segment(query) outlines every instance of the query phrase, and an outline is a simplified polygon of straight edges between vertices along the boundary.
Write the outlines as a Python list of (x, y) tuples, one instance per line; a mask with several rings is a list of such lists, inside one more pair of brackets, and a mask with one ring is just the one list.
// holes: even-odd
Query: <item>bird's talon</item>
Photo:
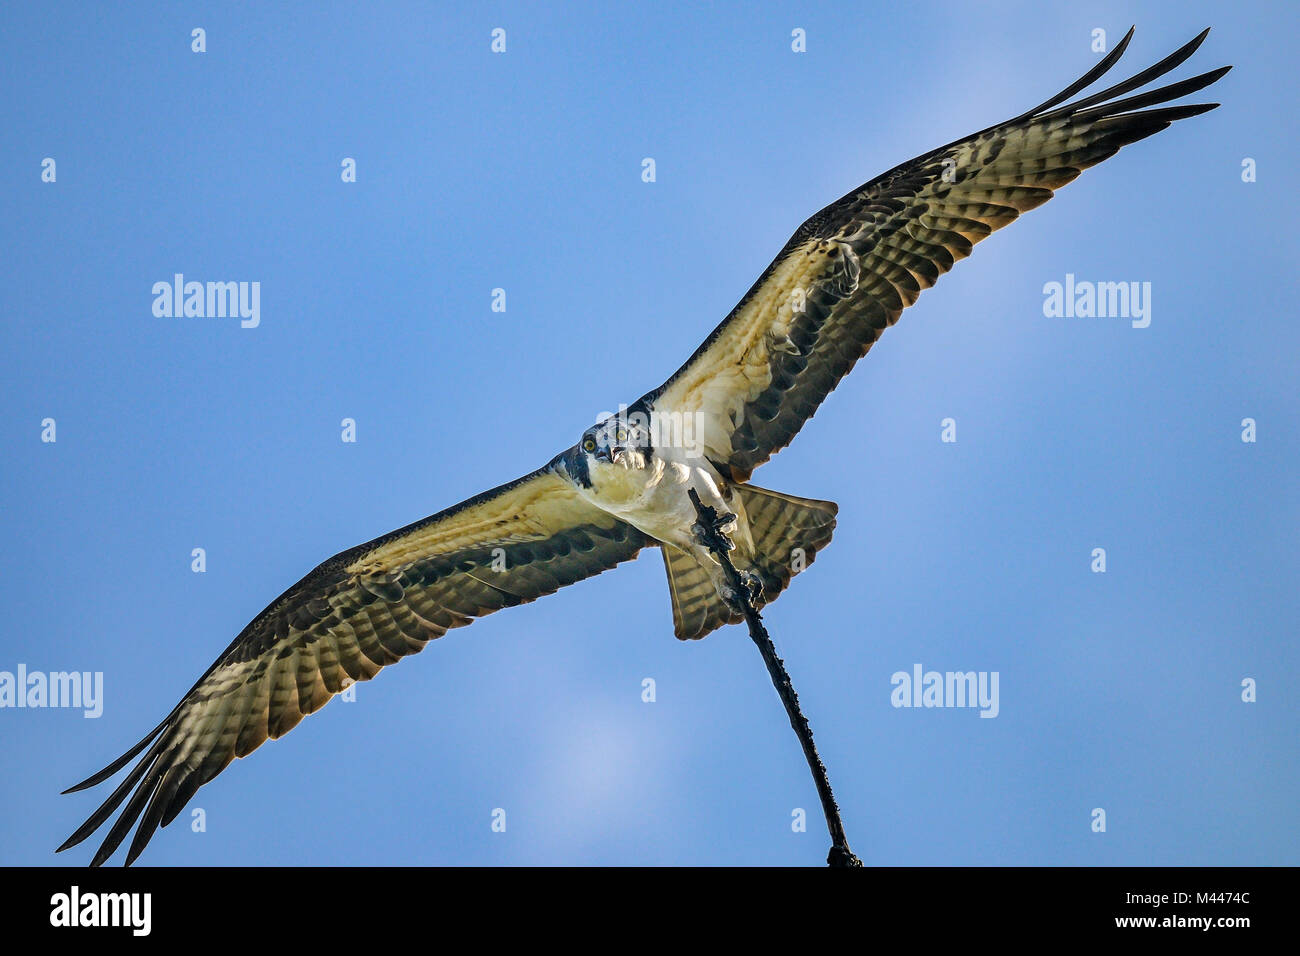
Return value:
[(728, 606), (737, 612), (743, 614), (747, 608), (748, 602), (737, 590), (729, 585), (724, 585), (720, 591), (720, 595)]

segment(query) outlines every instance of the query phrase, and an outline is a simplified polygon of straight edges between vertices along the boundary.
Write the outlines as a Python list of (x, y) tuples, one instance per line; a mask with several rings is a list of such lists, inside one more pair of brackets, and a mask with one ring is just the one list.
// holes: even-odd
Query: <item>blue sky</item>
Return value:
[[(1138, 32), (1116, 74), (1131, 75), (1212, 25), (1209, 40), (1176, 78), (1232, 63), (1236, 69), (1199, 98), (1225, 105), (1124, 150), (978, 249), (904, 315), (756, 483), (841, 504), (835, 542), (766, 615), (826, 758), (854, 850), (869, 864), (1295, 864), (1300, 862), (1297, 391), (1294, 9), (1278, 3), (997, 4), (486, 5), (471, 13), (441, 5), (31, 7), (2, 13), (6, 316), (1, 364), (6, 616), (0, 631), (0, 670), (103, 672), (103, 716), (67, 709), (0, 709), (0, 864), (85, 864), (94, 844), (51, 854), (109, 791), (57, 797), (151, 729), (250, 618), (323, 558), (530, 470), (573, 442), (596, 415), (656, 387), (727, 313), (804, 217), (893, 164), (1033, 107), (1091, 67), (1093, 30)], [(234, 765), (194, 797), (207, 829), (194, 833), (188, 812), (154, 838), (142, 864), (820, 864), (828, 846), (807, 768), (755, 650), (738, 626), (689, 644), (674, 640), (662, 561), (649, 551), (638, 562), (450, 634)], [(261, 321), (154, 317), (152, 285), (174, 275), (261, 283)], [(1000, 712), (891, 707), (891, 675), (913, 668), (998, 672)], [(1043, 316), (1043, 285), (1065, 278), (1151, 282), (1152, 322)], [(506, 54), (489, 52), (492, 28), (506, 29)], [(192, 28), (206, 29), (206, 53), (190, 52)], [(357, 182), (340, 181), (343, 157), (357, 160)], [(956, 420), (957, 442), (940, 442), (942, 419)], [(357, 421), (357, 442), (340, 441), (342, 419)], [(791, 52), (792, 29), (806, 30), (807, 53)], [(803, 807), (809, 830), (792, 833), (791, 810)], [(491, 311), (492, 289), (506, 289), (507, 311)]]

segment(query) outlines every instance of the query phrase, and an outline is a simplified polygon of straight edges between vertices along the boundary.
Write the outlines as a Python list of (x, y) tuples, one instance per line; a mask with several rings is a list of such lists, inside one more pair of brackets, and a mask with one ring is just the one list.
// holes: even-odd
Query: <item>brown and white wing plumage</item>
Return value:
[(58, 849), (62, 850), (84, 841), (130, 797), (91, 863), (99, 866), (115, 851), (137, 819), (141, 821), (127, 855), (128, 865), (139, 855), (159, 825), (166, 826), (204, 783), (269, 739), (279, 738), (353, 682), (371, 679), (384, 667), (421, 650), (429, 640), (501, 608), (525, 603), (634, 557), (648, 542), (641, 532), (583, 501), (553, 461), (543, 469), (327, 560), (282, 595), (248, 625), (159, 726), (122, 757), (66, 793), (93, 786), (112, 776), (143, 752), (133, 769), (100, 808)]
[(1120, 58), (1133, 34), (1131, 29), (1120, 44), (1080, 80), (1032, 111), (906, 162), (843, 197), (806, 221), (727, 318), (666, 384), (642, 401), (681, 413), (703, 412), (705, 454), (729, 477), (739, 482), (790, 441), (839, 381), (914, 300), (985, 237), (1052, 197), (1053, 191), (1129, 144), (1165, 128), (1173, 121), (1214, 109), (1215, 103), (1146, 109), (1207, 87), (1228, 71), (1226, 67), (1132, 97), (1119, 98), (1176, 68), (1199, 47), (1208, 30), (1162, 61), (1126, 81), (1065, 106), (1058, 105), (1088, 87)]

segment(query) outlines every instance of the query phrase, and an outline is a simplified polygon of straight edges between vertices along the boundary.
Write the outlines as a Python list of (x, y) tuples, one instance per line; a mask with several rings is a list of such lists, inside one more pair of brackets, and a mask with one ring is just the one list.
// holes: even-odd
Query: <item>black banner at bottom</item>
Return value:
[(1261, 927), (1282, 928), (1281, 903), (1295, 876), (1290, 869), (1220, 868), (867, 868), (854, 870), (732, 869), (469, 869), (367, 868), (349, 869), (263, 868), (91, 870), (29, 868), (4, 870), (7, 887), (0, 895), (0, 913), (7, 939), (30, 937), (133, 940), (256, 940), (259, 946), (281, 937), (295, 944), (341, 944), (409, 933), (418, 939), (458, 926), (495, 943), (513, 932), (535, 939), (559, 932), (570, 940), (666, 944), (675, 928), (708, 925), (733, 937), (771, 933), (775, 922), (820, 944), (828, 932), (869, 939), (902, 933), (923, 947), (946, 938), (979, 941), (1085, 936), (1186, 941), (1195, 936), (1228, 945)]

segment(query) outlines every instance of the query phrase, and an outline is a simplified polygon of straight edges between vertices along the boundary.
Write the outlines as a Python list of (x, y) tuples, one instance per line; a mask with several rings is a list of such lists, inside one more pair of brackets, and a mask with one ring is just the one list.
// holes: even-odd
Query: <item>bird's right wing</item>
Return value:
[(671, 379), (641, 402), (704, 421), (700, 439), (707, 455), (728, 479), (745, 482), (755, 468), (788, 444), (838, 382), (918, 297), (986, 237), (1052, 197), (1053, 191), (1129, 144), (1170, 126), (1171, 122), (1205, 112), (1218, 104), (1151, 107), (1202, 89), (1228, 72), (1224, 67), (1132, 97), (1123, 96), (1177, 67), (1199, 47), (1205, 33), (1153, 66), (1119, 84), (1066, 105), (1059, 105), (1091, 84), (1116, 63), (1128, 44), (1133, 31), (1081, 79), (1033, 110), (918, 157), (887, 172), (821, 210), (802, 225), (737, 306)]
[(137, 819), (143, 816), (127, 856), (128, 865), (139, 855), (159, 825), (166, 826), (205, 782), (270, 738), (278, 738), (353, 682), (371, 679), (380, 669), (422, 649), (429, 640), (501, 608), (527, 602), (634, 557), (649, 542), (640, 531), (583, 501), (555, 460), (542, 469), (327, 560), (273, 602), (247, 626), (160, 725), (122, 757), (65, 793), (98, 785), (145, 752), (122, 783), (59, 850), (76, 845), (90, 835), (130, 796), (91, 863), (97, 867), (113, 853)]

